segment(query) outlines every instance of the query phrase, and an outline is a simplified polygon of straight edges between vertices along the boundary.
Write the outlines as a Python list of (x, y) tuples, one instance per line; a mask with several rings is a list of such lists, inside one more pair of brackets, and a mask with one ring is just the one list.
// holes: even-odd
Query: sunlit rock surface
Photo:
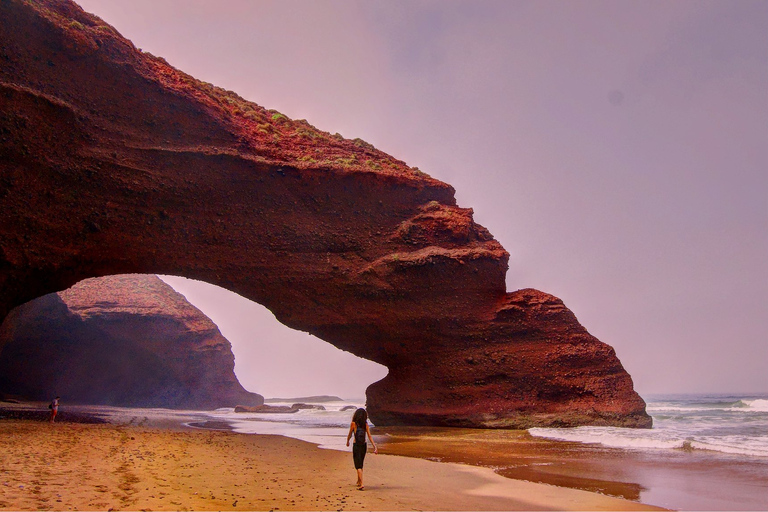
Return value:
[(35, 297), (64, 289), (84, 278), (121, 273), (179, 274), (221, 286), (267, 306), (283, 324), (314, 334), (340, 348), (388, 366), (389, 376), (367, 389), (368, 408), (373, 422), (498, 427), (593, 424), (651, 426), (645, 407), (612, 349), (588, 334), (557, 298), (532, 290), (506, 293), (507, 252), (472, 216), (472, 209), (457, 207), (453, 188), (358, 140), (343, 139), (261, 107), (174, 69), (163, 60), (137, 49), (111, 27), (68, 1), (0, 1), (0, 315)]
[(36, 299), (15, 309), (0, 327), (0, 394), (13, 395), (35, 400), (48, 400), (59, 394), (66, 403), (98, 404), (118, 406), (212, 409), (243, 404), (257, 405), (263, 403), (262, 397), (243, 388), (234, 375), (234, 359), (230, 344), (212, 321), (156, 276), (146, 275), (124, 275), (85, 280), (65, 291)]

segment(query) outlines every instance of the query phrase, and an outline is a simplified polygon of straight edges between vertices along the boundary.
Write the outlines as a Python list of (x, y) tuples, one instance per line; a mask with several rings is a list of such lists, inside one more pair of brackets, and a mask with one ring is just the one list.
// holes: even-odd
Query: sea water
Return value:
[[(316, 444), (321, 448), (340, 450), (346, 450), (346, 438), (354, 412), (354, 408), (363, 407), (365, 399), (349, 399), (351, 400), (334, 401), (310, 404), (322, 406), (325, 410), (313, 409), (302, 409), (292, 413), (235, 413), (233, 408), (224, 408), (208, 413), (211, 418), (217, 421), (222, 421), (230, 425), (233, 431), (241, 433), (256, 434), (267, 434), (280, 435), (298, 439)], [(270, 406), (291, 406), (293, 403), (276, 403), (270, 402)]]
[(611, 447), (635, 450), (704, 450), (748, 457), (768, 458), (768, 395), (654, 395), (648, 397), (646, 410), (653, 419), (653, 429), (639, 429), (608, 427), (544, 428), (529, 428), (530, 435), (556, 440), (595, 444)]

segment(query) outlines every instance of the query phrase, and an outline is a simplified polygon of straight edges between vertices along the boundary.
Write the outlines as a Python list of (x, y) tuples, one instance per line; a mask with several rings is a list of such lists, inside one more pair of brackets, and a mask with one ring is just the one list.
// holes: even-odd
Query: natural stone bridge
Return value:
[(558, 298), (532, 289), (506, 293), (507, 251), (472, 219), (472, 210), (456, 206), (453, 188), (358, 140), (346, 140), (258, 106), (176, 70), (161, 59), (138, 50), (111, 27), (67, 1), (2, 0), (0, 10), (0, 320), (12, 308), (38, 296), (66, 288), (85, 278), (126, 273), (179, 274), (218, 285), (267, 306), (283, 324), (308, 332), (354, 354), (387, 365), (390, 375), (368, 388), (367, 403), (373, 422), (498, 427), (589, 424), (650, 426), (650, 416), (611, 347), (590, 336)]

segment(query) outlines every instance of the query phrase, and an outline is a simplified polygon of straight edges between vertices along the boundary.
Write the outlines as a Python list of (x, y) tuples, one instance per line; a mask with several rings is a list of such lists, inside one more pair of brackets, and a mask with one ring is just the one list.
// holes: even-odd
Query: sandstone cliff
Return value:
[(234, 376), (234, 359), (230, 345), (213, 322), (157, 277), (148, 275), (120, 275), (86, 280), (65, 291), (38, 298), (15, 309), (0, 327), (0, 394), (17, 395), (36, 400), (48, 400), (58, 394), (68, 403), (99, 404), (119, 406), (212, 409), (240, 404), (258, 405), (264, 402), (262, 397), (243, 388)]
[(161, 59), (139, 50), (101, 20), (66, 0), (3, 0), (0, 9), (0, 317), (19, 304), (91, 277), (124, 273), (175, 274), (213, 283), (265, 305), (286, 325), (313, 334), (345, 350), (388, 366), (390, 374), (367, 390), (368, 409), (374, 423), (418, 423), (496, 427), (507, 426), (600, 424), (650, 426), (645, 406), (612, 349), (588, 334), (559, 299), (533, 289), (506, 293), (507, 253), (487, 230), (473, 221), (472, 210), (456, 205), (453, 188), (358, 140), (347, 140), (246, 101), (235, 94), (193, 79)]

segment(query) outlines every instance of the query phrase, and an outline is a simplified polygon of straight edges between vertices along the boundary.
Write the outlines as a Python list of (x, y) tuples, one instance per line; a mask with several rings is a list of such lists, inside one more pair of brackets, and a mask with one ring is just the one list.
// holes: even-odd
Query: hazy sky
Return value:
[[(665, 2), (529, 1), (299, 1), (81, 0), (79, 5), (103, 18), (137, 45), (196, 77), (234, 91), (249, 100), (349, 138), (359, 137), (456, 188), (459, 205), (474, 208), (476, 221), (487, 227), (511, 254), (507, 289), (533, 287), (559, 296), (592, 334), (614, 347), (641, 394), (664, 392), (768, 391), (768, 35), (768, 1)], [(324, 343), (299, 332), (291, 342), (266, 317), (237, 304), (244, 314), (218, 316), (209, 305), (229, 301), (198, 285), (178, 287), (216, 322), (235, 347), (238, 374), (246, 387), (268, 396), (321, 392), (360, 397), (366, 384), (382, 376), (369, 366), (358, 370), (343, 356), (325, 355)]]

